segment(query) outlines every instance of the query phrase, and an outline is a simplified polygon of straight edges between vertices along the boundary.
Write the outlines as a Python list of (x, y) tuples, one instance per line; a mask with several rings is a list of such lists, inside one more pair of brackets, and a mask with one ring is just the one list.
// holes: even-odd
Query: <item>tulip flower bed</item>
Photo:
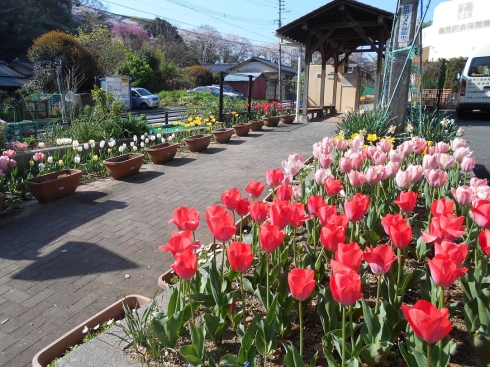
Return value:
[[(315, 169), (314, 180), (291, 187), (292, 178), (302, 169), (302, 156), (296, 153), (283, 162), (283, 169), (269, 169), (266, 173), (267, 184), (273, 191), (273, 202), (257, 201), (264, 189), (263, 183), (251, 181), (245, 189), (251, 200), (234, 187), (222, 194), (222, 204), (206, 208), (205, 221), (215, 240), (210, 261), (198, 272), (198, 252), (203, 251), (193, 232), (201, 225), (201, 216), (194, 208), (178, 207), (171, 221), (178, 229), (160, 249), (171, 252), (175, 259), (172, 268), (182, 281), (171, 292), (167, 312), (156, 312), (150, 323), (151, 339), (160, 341), (158, 359), (167, 365), (238, 366), (447, 366), (449, 362), (480, 366), (490, 364), (490, 288), (488, 258), (490, 254), (490, 190), (486, 181), (472, 178), (467, 186), (467, 175), (475, 164), (465, 140), (457, 138), (447, 143), (428, 144), (423, 138), (415, 137), (394, 148), (389, 140), (372, 141), (366, 146), (362, 134), (350, 139), (326, 137), (314, 145)], [(251, 216), (251, 234), (244, 239), (235, 226), (235, 218)]]

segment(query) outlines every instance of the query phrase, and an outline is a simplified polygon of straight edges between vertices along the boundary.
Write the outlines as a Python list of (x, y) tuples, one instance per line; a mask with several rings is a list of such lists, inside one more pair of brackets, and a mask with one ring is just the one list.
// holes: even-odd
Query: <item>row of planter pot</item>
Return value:
[[(74, 169), (67, 169), (39, 176), (26, 180), (25, 182), (33, 196), (41, 203), (45, 203), (72, 193), (75, 191), (78, 186), (82, 171)], [(244, 137), (251, 131), (260, 131), (264, 125), (268, 127), (274, 127), (278, 125), (280, 121), (286, 124), (293, 122), (295, 115), (280, 116), (265, 118), (262, 120), (251, 120), (247, 123), (241, 124), (237, 124), (232, 128), (222, 128), (213, 131), (213, 136), (218, 144), (224, 144), (229, 142), (234, 132), (237, 136)], [(116, 180), (120, 180), (139, 171), (143, 162), (144, 155), (140, 153), (131, 153), (107, 159), (103, 161), (110, 175)], [(154, 164), (161, 164), (174, 158), (178, 150), (179, 144), (166, 142), (147, 148), (148, 155)], [(190, 152), (198, 152), (205, 149), (209, 146), (212, 134), (201, 134), (185, 138), (184, 141)]]

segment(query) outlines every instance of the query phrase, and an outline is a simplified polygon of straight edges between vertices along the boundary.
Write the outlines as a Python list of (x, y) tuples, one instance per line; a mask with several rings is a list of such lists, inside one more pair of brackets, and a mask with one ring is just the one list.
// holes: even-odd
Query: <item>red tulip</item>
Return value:
[(454, 217), (454, 203), (452, 200), (445, 198), (440, 198), (442, 199), (435, 200), (431, 205), (430, 210), (433, 216), (435, 217), (443, 215), (450, 217)]
[(441, 216), (432, 218), (429, 227), (429, 232), (422, 232), (422, 238), (425, 243), (436, 242), (442, 242), (442, 240), (446, 240), (453, 241), (458, 238), (462, 236), (465, 232), (462, 224), (466, 218), (464, 216), (456, 217), (449, 217), (442, 215)]
[(324, 204), (324, 205), (318, 208), (316, 214), (322, 226), (326, 225), (332, 217), (333, 216), (337, 214), (337, 206), (333, 205)]
[(389, 236), (393, 244), (398, 248), (402, 249), (409, 245), (412, 235), (412, 228), (405, 222), (400, 221), (400, 222), (395, 223), (390, 227), (389, 232)]
[(474, 220), (481, 228), (486, 229), (490, 229), (490, 200), (477, 200), (473, 207), (471, 209), (472, 215)]
[(335, 225), (343, 228), (344, 232), (347, 229), (349, 222), (348, 218), (343, 214), (337, 214), (339, 215), (334, 214), (328, 219), (326, 224), (324, 225)]
[(226, 209), (218, 205), (214, 205), (206, 208), (206, 221), (211, 232), (216, 239), (221, 242), (225, 242), (231, 239), (236, 232), (236, 227), (233, 221), (233, 215), (227, 212)]
[(284, 172), (279, 168), (275, 169), (268, 169), (266, 172), (266, 181), (269, 187), (274, 188), (280, 185), (282, 182), (284, 178)]
[(351, 222), (356, 222), (362, 219), (369, 207), (369, 196), (357, 193), (350, 199), (347, 199), (344, 205), (344, 212), (345, 214)]
[(178, 232), (176, 231), (172, 231), (172, 236), (168, 242), (168, 246), (164, 245), (158, 246), (159, 249), (164, 251), (171, 252), (175, 259), (176, 254), (181, 253), (187, 249), (187, 248), (196, 249), (200, 247), (200, 241), (192, 242), (192, 231), (182, 231)]
[(319, 208), (325, 205), (326, 205), (325, 199), (320, 195), (318, 196), (310, 195), (307, 200), (307, 204), (308, 210), (311, 214), (316, 215)]
[(320, 237), (320, 241), (326, 250), (333, 252), (336, 252), (338, 249), (338, 245), (345, 242), (345, 230), (343, 227), (333, 224), (328, 224), (322, 227)]
[(303, 301), (307, 299), (311, 294), (314, 290), (316, 285), (314, 277), (315, 275), (314, 270), (307, 269), (293, 268), (288, 275), (288, 283), (291, 291), (292, 297), (299, 301)]
[(394, 253), (391, 246), (387, 244), (383, 244), (373, 248), (366, 247), (363, 256), (364, 260), (369, 264), (373, 273), (378, 275), (387, 273), (390, 269), (392, 265), (401, 256), (394, 257)]
[(431, 259), (427, 259), (428, 263), (434, 283), (442, 287), (446, 288), (452, 286), (456, 280), (467, 272), (468, 268), (459, 268), (454, 262), (448, 254), (444, 255), (440, 254)]
[(338, 244), (338, 248), (335, 254), (335, 260), (339, 262), (353, 270), (353, 271), (358, 272), (360, 267), (363, 254), (363, 251), (360, 249), (358, 244), (354, 242), (346, 244), (342, 243)]
[(258, 182), (251, 180), (245, 189), (245, 190), (249, 196), (253, 199), (255, 199), (259, 197), (262, 193), (265, 187), (263, 183), (262, 182)]
[(390, 227), (400, 222), (407, 224), (407, 221), (405, 217), (404, 218), (402, 214), (392, 214), (388, 213), (382, 218), (381, 223), (385, 232), (389, 237), (390, 233)]
[(479, 233), (479, 244), (482, 250), (485, 255), (490, 257), (490, 230), (486, 229)]
[(235, 272), (243, 273), (250, 267), (253, 261), (254, 257), (251, 245), (241, 242), (232, 242), (227, 249), (227, 254), (230, 266)]
[(245, 198), (238, 201), (235, 210), (238, 215), (242, 217), (248, 214), (250, 209), (250, 202), (248, 198)]
[(359, 275), (355, 271), (348, 269), (333, 274), (330, 278), (330, 288), (333, 296), (336, 301), (344, 306), (348, 306), (353, 304), (362, 297), (363, 297), (363, 293), (361, 291), (361, 280)]
[(290, 225), (297, 228), (302, 226), (305, 222), (306, 221), (311, 219), (314, 217), (311, 215), (307, 216), (305, 210), (304, 205), (305, 204), (301, 203), (294, 202), (289, 205), (291, 212)]
[(326, 190), (328, 196), (332, 197), (335, 196), (340, 193), (343, 189), (343, 187), (341, 183), (341, 180), (336, 180), (332, 178), (327, 178), (324, 182), (324, 186)]
[(282, 241), (285, 235), (285, 231), (279, 229), (279, 227), (272, 224), (268, 222), (266, 222), (260, 226), (259, 232), (259, 240), (260, 246), (265, 252), (269, 253), (274, 251), (278, 248)]
[(222, 194), (221, 199), (222, 202), (227, 209), (231, 211), (235, 211), (239, 201), (241, 200), (241, 195), (240, 191), (236, 188), (232, 188), (232, 189), (226, 191)]
[(174, 223), (180, 231), (195, 231), (198, 227), (200, 223), (200, 213), (195, 211), (195, 206), (189, 209), (183, 206), (181, 206), (173, 211), (173, 218), (169, 220), (168, 224)]
[(402, 311), (417, 337), (429, 343), (435, 343), (443, 339), (448, 335), (452, 328), (450, 321), (448, 320), (449, 312), (447, 308), (443, 308), (439, 311), (437, 307), (433, 305), (429, 302), (424, 300), (418, 300), (412, 308), (404, 304), (402, 306)]
[(435, 255), (449, 255), (458, 268), (460, 267), (465, 259), (468, 253), (468, 245), (463, 243), (464, 244), (457, 244), (451, 241), (443, 240), (441, 244), (437, 243), (434, 244), (435, 251)]
[(291, 199), (292, 193), (292, 187), (288, 185), (281, 185), (276, 188), (276, 198), (281, 201), (288, 201)]
[(291, 208), (289, 206), (289, 202), (285, 201), (280, 201), (275, 199), (271, 205), (269, 209), (269, 219), (271, 223), (280, 227), (281, 229), (286, 227), (290, 223), (292, 212)]
[(398, 205), (402, 211), (406, 213), (410, 213), (413, 211), (416, 204), (417, 199), (418, 195), (417, 193), (412, 191), (404, 192), (402, 191), (398, 197), (397, 200), (394, 200), (394, 203)]
[(190, 280), (195, 275), (197, 267), (197, 255), (193, 252), (191, 248), (187, 248), (186, 250), (181, 253), (175, 254), (175, 263), (171, 265), (172, 268), (179, 277), (183, 280)]
[(267, 218), (268, 213), (269, 209), (269, 205), (267, 202), (259, 201), (257, 202), (252, 202), (250, 205), (250, 215), (252, 219), (253, 220), (258, 223), (264, 222)]

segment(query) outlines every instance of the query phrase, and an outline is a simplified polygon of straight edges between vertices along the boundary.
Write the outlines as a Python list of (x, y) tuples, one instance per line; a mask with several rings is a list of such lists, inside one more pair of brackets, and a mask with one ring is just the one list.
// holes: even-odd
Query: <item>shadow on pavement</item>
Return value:
[(140, 172), (137, 174), (129, 176), (123, 180), (121, 181), (142, 184), (147, 182), (160, 176), (164, 175), (164, 173), (163, 172), (151, 171), (147, 171), (143, 172)]
[(179, 157), (181, 158), (176, 158), (164, 163), (163, 166), (179, 167), (192, 162), (196, 160), (195, 158), (183, 157)]
[(487, 179), (489, 182), (490, 180), (490, 173), (484, 165), (480, 164), (476, 164), (473, 170), (473, 172), (477, 178), (482, 179)]

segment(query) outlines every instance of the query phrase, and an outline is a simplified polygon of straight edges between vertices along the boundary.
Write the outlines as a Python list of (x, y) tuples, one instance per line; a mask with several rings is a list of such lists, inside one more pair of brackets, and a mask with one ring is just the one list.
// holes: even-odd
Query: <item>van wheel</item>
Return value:
[(148, 105), (146, 103), (142, 103), (140, 106), (141, 109), (144, 110), (148, 109)]

